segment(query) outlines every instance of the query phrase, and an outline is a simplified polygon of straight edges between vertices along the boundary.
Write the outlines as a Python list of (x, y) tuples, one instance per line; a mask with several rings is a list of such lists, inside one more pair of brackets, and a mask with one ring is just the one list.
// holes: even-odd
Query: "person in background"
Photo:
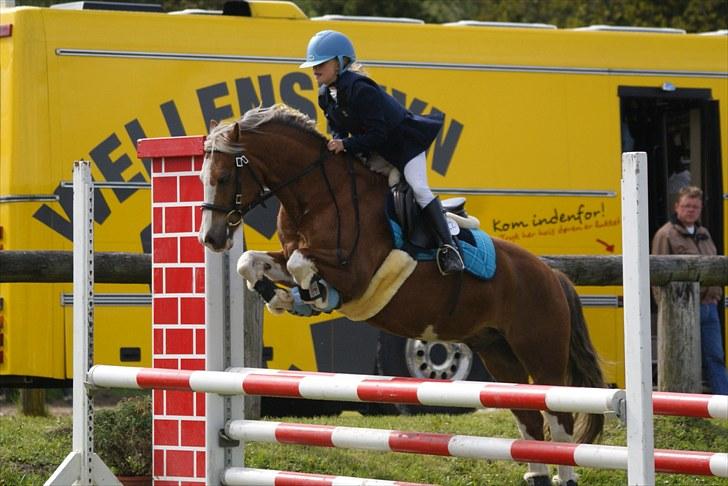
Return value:
[(463, 271), (465, 265), (449, 230), (440, 201), (433, 194), (428, 184), (425, 152), (438, 134), (443, 124), (441, 116), (420, 116), (408, 111), (374, 81), (359, 72), (353, 45), (344, 34), (329, 29), (317, 33), (309, 41), (306, 60), (300, 67), (313, 69), (313, 74), (320, 86), (318, 102), (325, 115), (332, 133), (332, 139), (328, 141), (327, 148), (334, 153), (346, 152), (367, 157), (377, 153), (398, 169), (412, 188), (417, 203), (422, 209), (438, 241), (437, 262), (440, 272), (444, 275)]
[[(717, 251), (708, 229), (701, 225), (699, 221), (703, 205), (702, 201), (703, 191), (695, 186), (686, 186), (679, 190), (672, 218), (656, 232), (652, 244), (652, 254), (665, 255), (675, 254), (680, 255), (716, 255)], [(701, 289), (700, 319), (701, 331), (701, 350), (703, 375), (714, 394), (728, 395), (728, 372), (725, 366), (725, 359), (718, 313), (718, 304), (722, 298), (722, 287), (709, 287)]]

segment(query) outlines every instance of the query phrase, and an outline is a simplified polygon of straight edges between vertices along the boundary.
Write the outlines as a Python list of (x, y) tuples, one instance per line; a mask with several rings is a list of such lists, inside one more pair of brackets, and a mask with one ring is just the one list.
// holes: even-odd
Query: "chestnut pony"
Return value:
[[(205, 145), (206, 152), (201, 175), (205, 200), (199, 240), (213, 250), (222, 251), (232, 246), (232, 235), (246, 212), (275, 194), (281, 204), (277, 222), (281, 252), (245, 252), (237, 267), (252, 288), (265, 281), (283, 284), (267, 292), (268, 308), (275, 312), (291, 310), (293, 301), (288, 288), (297, 285), (307, 290), (318, 277), (338, 291), (343, 312), (349, 302), (361, 301), (378, 271), (393, 252), (392, 238), (385, 216), (385, 199), (388, 189), (387, 179), (345, 153), (334, 155), (325, 149), (326, 138), (316, 130), (314, 122), (303, 114), (284, 105), (249, 110), (241, 119), (229, 124), (213, 124)], [(413, 263), (397, 290), (375, 314), (365, 318), (369, 323), (387, 331), (410, 338), (447, 340), (465, 342), (478, 354), (493, 377), (502, 382), (597, 387), (605, 387), (597, 357), (589, 338), (578, 296), (568, 277), (550, 268), (537, 257), (512, 243), (494, 238), (497, 266), (494, 278), (484, 281), (466, 274), (442, 277), (434, 262)], [(603, 428), (603, 415), (583, 415), (576, 426), (571, 413), (542, 413), (530, 410), (512, 410), (524, 438), (544, 440), (544, 416), (553, 440), (588, 442), (595, 440)], [(525, 477), (531, 485), (551, 484), (546, 465), (533, 463)], [(571, 466), (559, 466), (558, 483), (576, 485), (576, 477)]]

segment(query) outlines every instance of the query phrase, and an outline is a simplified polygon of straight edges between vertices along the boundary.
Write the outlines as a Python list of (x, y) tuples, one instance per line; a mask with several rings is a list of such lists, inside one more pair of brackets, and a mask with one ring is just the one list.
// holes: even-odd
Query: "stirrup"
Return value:
[(443, 276), (454, 273), (458, 273), (464, 271), (464, 264), (461, 256), (458, 250), (453, 246), (448, 244), (444, 244), (437, 250), (436, 261), (438, 269)]

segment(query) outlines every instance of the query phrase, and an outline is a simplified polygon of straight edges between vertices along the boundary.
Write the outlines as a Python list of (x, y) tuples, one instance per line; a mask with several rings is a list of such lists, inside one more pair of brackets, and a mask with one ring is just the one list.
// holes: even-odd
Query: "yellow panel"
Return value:
[[(449, 189), (521, 192), (516, 195), (470, 195), (467, 208), (490, 234), (515, 242), (539, 254), (621, 254), (619, 183), (620, 175), (619, 86), (659, 87), (667, 81), (679, 88), (708, 88), (719, 102), (723, 188), (728, 188), (725, 156), (728, 152), (728, 44), (723, 37), (530, 30), (350, 22), (326, 22), (301, 19), (288, 4), (251, 3), (254, 18), (169, 15), (164, 14), (19, 8), (2, 10), (0, 24), (13, 23), (13, 36), (0, 39), (0, 195), (61, 194), (60, 202), (0, 203), (4, 249), (70, 249), (70, 189), (60, 189), (60, 182), (71, 180), (71, 162), (77, 158), (95, 159), (92, 168), (94, 179), (150, 180), (145, 165), (135, 157), (135, 138), (206, 133), (203, 104), (220, 119), (237, 117), (252, 104), (284, 102), (316, 115), (321, 131), (326, 128), (316, 104), (317, 88), (309, 70), (297, 69), (311, 34), (330, 27), (349, 34), (371, 75), (408, 105), (426, 112), (436, 108), (445, 114), (444, 136), (458, 140), (449, 146), (440, 139), (427, 156), (431, 164), (448, 164), (445, 177), (439, 165), (430, 172), (430, 183), (447, 197)], [(2, 285), (0, 291), (5, 303), (4, 352), (0, 373), (56, 377), (70, 376), (70, 309), (60, 305), (61, 294), (71, 292), (70, 285)], [(96, 250), (142, 252), (142, 234), (150, 224), (148, 191), (102, 189), (96, 203)], [(149, 365), (150, 308), (98, 307), (96, 323), (97, 360), (115, 364), (119, 346), (142, 347), (143, 365)], [(271, 366), (316, 369), (310, 334), (312, 320), (265, 315), (264, 342), (275, 349)], [(609, 380), (623, 385), (622, 308), (587, 309), (589, 328), (604, 359)], [(245, 231), (249, 248), (276, 249), (278, 245), (250, 228)], [(565, 196), (528, 195), (528, 191), (596, 191), (593, 195)], [(149, 292), (146, 286), (106, 285), (102, 292)], [(585, 295), (620, 296), (621, 288), (578, 289)]]
[[(0, 288), (0, 295), (3, 299), (4, 332), (3, 345), (3, 361), (0, 365), (0, 374), (27, 376), (40, 376), (58, 379), (65, 378), (64, 369), (65, 351), (64, 346), (65, 342), (60, 294), (60, 285), (44, 285), (40, 287), (35, 284), (2, 284)], [(25, 306), (28, 302), (35, 304), (31, 310)]]
[[(125, 307), (96, 305), (94, 311), (94, 364), (119, 364), (131, 366), (152, 366), (152, 338), (150, 308), (142, 306), (131, 306)], [(64, 317), (66, 326), (65, 349), (67, 356), (72, 356), (73, 336), (73, 317), (72, 306), (68, 305), (64, 309)], [(141, 360), (135, 361), (121, 360), (121, 348), (139, 348)], [(66, 363), (65, 373), (67, 377), (73, 377), (73, 360), (69, 359)]]

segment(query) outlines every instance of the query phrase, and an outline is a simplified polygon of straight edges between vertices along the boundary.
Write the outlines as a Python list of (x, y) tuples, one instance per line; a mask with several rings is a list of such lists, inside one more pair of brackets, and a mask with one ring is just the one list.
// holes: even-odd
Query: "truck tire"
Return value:
[[(377, 355), (377, 373), (384, 376), (391, 376), (479, 381), (492, 381), (492, 378), (479, 359), (465, 344), (436, 341), (427, 341), (403, 338), (381, 331)], [(423, 406), (403, 404), (372, 404), (364, 409), (362, 413), (397, 414), (410, 414), (437, 413), (454, 414), (472, 412), (472, 408)]]

